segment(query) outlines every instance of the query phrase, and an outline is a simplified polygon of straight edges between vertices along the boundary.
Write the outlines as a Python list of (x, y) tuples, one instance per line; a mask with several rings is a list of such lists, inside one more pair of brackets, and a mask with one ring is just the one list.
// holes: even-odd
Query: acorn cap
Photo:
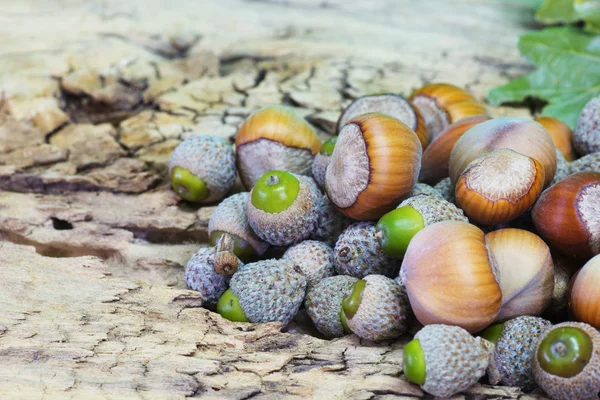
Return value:
[(455, 204), (456, 200), (455, 193), (455, 187), (452, 183), (450, 178), (448, 177), (442, 180), (435, 185), (433, 188), (439, 192), (442, 198), (451, 203)]
[(405, 200), (409, 198), (414, 197), (420, 195), (427, 195), (439, 197), (442, 197), (441, 193), (433, 187), (427, 184), (423, 183), (416, 183), (404, 199)]
[(348, 105), (339, 118), (336, 131), (339, 133), (344, 125), (352, 119), (362, 114), (375, 112), (385, 114), (395, 118), (399, 120), (413, 130), (417, 135), (421, 144), (423, 149), (427, 146), (428, 140), (427, 129), (423, 118), (417, 109), (406, 99), (400, 94), (385, 94), (367, 95), (358, 98)]
[(208, 233), (210, 237), (213, 232), (225, 232), (238, 237), (250, 244), (258, 256), (263, 255), (270, 245), (259, 238), (249, 225), (246, 211), (250, 196), (248, 192), (243, 192), (232, 195), (225, 199), (215, 208), (210, 217), (208, 227)]
[(325, 184), (325, 176), (327, 167), (329, 164), (331, 157), (330, 155), (317, 154), (313, 160), (311, 171), (312, 169), (312, 175), (314, 179), (319, 186), (319, 187), (323, 188)]
[(198, 250), (190, 259), (186, 265), (184, 277), (185, 282), (188, 288), (198, 291), (202, 296), (205, 303), (209, 305), (215, 305), (223, 293), (227, 290), (228, 286), (229, 278), (214, 271), (214, 263), (215, 249), (212, 247), (206, 247)]
[(504, 323), (490, 360), (488, 368), (488, 376), (492, 385), (501, 384), (507, 386), (518, 386), (525, 392), (529, 392), (537, 387), (533, 375), (531, 362), (537, 342), (542, 334), (552, 327), (552, 323), (540, 317), (526, 316), (520, 316)]
[[(600, 333), (594, 328), (588, 324), (576, 322), (565, 322), (553, 326), (544, 333), (537, 343), (533, 359), (533, 371), (536, 382), (553, 400), (596, 400), (600, 391)], [(551, 374), (542, 369), (538, 357), (538, 353), (541, 345), (546, 337), (555, 330), (564, 327), (571, 327), (578, 328), (587, 334), (592, 343), (592, 350), (591, 357), (583, 369), (575, 375), (567, 378)]]
[(208, 196), (200, 202), (204, 203), (208, 203), (222, 199), (233, 186), (235, 182), (236, 178), (235, 154), (232, 146), (222, 138), (208, 135), (197, 135), (185, 140), (176, 147), (171, 156), (169, 166), (169, 176), (171, 176), (174, 168), (178, 167), (188, 171), (194, 176), (203, 181), (208, 191)]
[[(411, 312), (407, 297), (400, 285), (391, 278), (380, 275), (369, 275), (363, 278), (366, 283), (356, 313), (351, 317), (346, 313), (348, 327), (359, 337), (367, 340), (378, 341), (398, 338), (406, 332), (408, 327), (408, 320)], [(350, 297), (353, 288), (348, 288), (345, 295)]]
[(422, 216), (425, 226), (427, 226), (439, 222), (450, 220), (468, 222), (468, 218), (464, 215), (463, 211), (451, 203), (439, 197), (433, 196), (421, 195), (409, 198), (403, 201), (398, 207), (409, 206), (415, 209)]
[(479, 337), (475, 338), (465, 330), (457, 326), (435, 324), (424, 326), (414, 337), (419, 340), (424, 354), (426, 372), (425, 381), (421, 388), (434, 396), (448, 397), (456, 393), (464, 391), (474, 384), (485, 374), (490, 354), (493, 349), (489, 342)]
[(556, 154), (557, 166), (555, 175), (551, 183), (552, 186), (557, 183), (566, 177), (571, 174), (571, 167), (570, 163), (566, 160), (561, 151), (557, 149)]
[(309, 237), (314, 230), (317, 222), (317, 200), (315, 190), (315, 184), (312, 179), (301, 175), (291, 174), (299, 181), (299, 191), (295, 200), (288, 208), (281, 212), (273, 213), (266, 212), (254, 206), (251, 196), (247, 204), (247, 215), (249, 224), (254, 231), (261, 239), (274, 246), (286, 246), (301, 242)]
[(329, 199), (327, 195), (320, 194), (318, 197), (319, 201), (317, 203), (317, 221), (315, 229), (312, 233), (310, 238), (314, 240), (322, 241), (333, 247), (336, 243), (340, 235), (353, 221), (348, 218), (337, 210), (337, 209)]
[(234, 295), (238, 296), (240, 305), (249, 322), (260, 323), (279, 321), (285, 326), (294, 318), (304, 299), (306, 291), (306, 278), (302, 274), (300, 268), (286, 260), (277, 260), (271, 259), (245, 265), (234, 274), (230, 282), (230, 287)]
[(240, 127), (236, 136), (236, 144), (237, 164), (241, 179), (245, 187), (250, 190), (261, 176), (265, 173), (272, 170), (283, 170), (302, 175), (310, 175), (314, 155), (318, 153), (321, 146), (321, 142), (313, 127), (297, 112), (289, 107), (277, 105), (264, 107), (251, 114)]
[(323, 279), (335, 275), (333, 249), (325, 243), (318, 241), (310, 240), (306, 240), (289, 248), (284, 254), (282, 258), (300, 267), (302, 273), (307, 279), (307, 284), (309, 289)]
[(600, 172), (600, 152), (595, 152), (584, 156), (574, 161), (569, 164), (569, 174), (572, 174), (580, 172)]
[(573, 144), (577, 153), (583, 156), (592, 153), (600, 151), (600, 97), (595, 97), (588, 102), (583, 109), (578, 119), (576, 127), (573, 134)]
[(309, 288), (306, 296), (305, 303), (307, 313), (317, 329), (328, 339), (330, 339), (343, 336), (345, 332), (340, 319), (340, 315), (343, 299), (347, 289), (359, 279), (344, 275), (338, 275), (325, 278), (310, 288)]
[(401, 260), (386, 255), (377, 237), (376, 224), (373, 222), (359, 222), (351, 225), (343, 231), (335, 245), (334, 252), (335, 267), (338, 274), (352, 276), (359, 278), (374, 274), (395, 277), (400, 269)]

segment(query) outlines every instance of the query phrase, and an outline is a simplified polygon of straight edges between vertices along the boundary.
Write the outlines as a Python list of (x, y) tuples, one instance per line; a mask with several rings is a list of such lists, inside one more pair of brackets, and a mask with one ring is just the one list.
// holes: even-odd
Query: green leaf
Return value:
[(576, 22), (579, 18), (579, 17), (575, 11), (574, 4), (574, 0), (545, 0), (536, 13), (534, 18), (539, 22), (545, 24), (570, 23)]
[(573, 128), (581, 110), (590, 99), (600, 94), (600, 36), (587, 34), (573, 28), (548, 28), (541, 31), (529, 32), (521, 36), (519, 40), (519, 49), (523, 55), (537, 65), (538, 69), (528, 75), (516, 79), (505, 85), (492, 89), (488, 94), (488, 100), (493, 106), (508, 102), (522, 102), (530, 98), (537, 98), (545, 101), (549, 104), (544, 108), (542, 114), (558, 118)]
[(600, 0), (575, 0), (574, 5), (574, 9), (578, 17), (586, 22), (585, 30), (592, 32), (600, 32)]

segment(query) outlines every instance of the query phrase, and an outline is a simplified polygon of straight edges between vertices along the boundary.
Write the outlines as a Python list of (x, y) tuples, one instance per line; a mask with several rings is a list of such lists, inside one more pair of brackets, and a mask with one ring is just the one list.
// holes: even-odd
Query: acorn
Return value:
[(416, 182), (419, 172), (422, 149), (415, 132), (397, 119), (383, 114), (370, 113), (361, 115), (351, 120), (342, 127), (326, 173), (325, 190), (333, 204), (346, 216), (358, 220), (373, 220), (394, 209), (409, 192)]
[(417, 233), (412, 239), (404, 257), (400, 271), (401, 279), (407, 291), (411, 306), (417, 318), (423, 325), (436, 324), (456, 325), (472, 333), (482, 330), (495, 320), (502, 306), (502, 294), (493, 254), (488, 254), (484, 232), (474, 225), (460, 221), (444, 221), (426, 227)]
[(524, 315), (539, 316), (549, 306), (552, 300), (554, 285), (554, 267), (549, 247), (539, 236), (526, 230), (510, 228), (493, 231), (485, 235), (488, 252), (491, 252), (497, 268), (500, 287), (502, 292), (502, 306), (496, 318), (497, 322)]
[(596, 152), (600, 152), (600, 96), (592, 99), (586, 104), (580, 114), (573, 135), (573, 144), (577, 153), (582, 156)]
[(230, 281), (230, 291), (224, 293), (225, 298), (218, 302), (223, 304), (221, 309), (217, 303), (217, 310), (222, 316), (233, 315), (236, 320), (245, 320), (252, 323), (281, 322), (284, 327), (288, 325), (298, 311), (305, 297), (307, 281), (299, 267), (286, 260), (279, 260), (271, 259), (245, 265), (233, 275)]
[(433, 83), (425, 86), (417, 90), (410, 96), (409, 100), (413, 103), (423, 116), (427, 129), (429, 139), (430, 142), (434, 141), (441, 132), (450, 125), (466, 117), (483, 114), (487, 114), (485, 107), (477, 102), (475, 98), (468, 92), (456, 86), (445, 83)]
[(544, 172), (544, 186), (548, 186), (552, 181), (556, 171), (556, 149), (550, 135), (542, 125), (532, 120), (523, 118), (495, 118), (476, 125), (463, 134), (458, 140), (452, 150), (449, 162), (449, 176), (455, 185), (460, 176), (469, 164), (475, 159), (495, 150), (504, 148), (512, 150), (536, 160), (541, 164)]
[(342, 313), (349, 329), (360, 338), (373, 341), (378, 341), (397, 338), (406, 333), (408, 326), (408, 320), (410, 313), (410, 308), (405, 294), (402, 287), (391, 278), (380, 275), (368, 275), (352, 284), (346, 291), (342, 304)]
[(416, 183), (403, 200), (420, 195), (428, 195), (437, 197), (442, 198), (441, 193), (433, 187), (427, 184), (423, 183)]
[(533, 358), (533, 373), (537, 383), (548, 396), (554, 400), (596, 400), (600, 391), (600, 333), (588, 324), (576, 322), (565, 322), (553, 326), (542, 335), (536, 346)]
[(377, 223), (377, 237), (381, 244), (383, 251), (390, 256), (401, 258), (403, 257), (410, 242), (416, 233), (425, 227), (441, 221), (454, 220), (468, 222), (462, 211), (454, 205), (437, 196), (419, 195), (404, 200), (397, 208), (384, 215)]
[(449, 125), (428, 145), (423, 154), (420, 173), (419, 180), (427, 183), (434, 184), (449, 176), (448, 164), (453, 147), (460, 137), (467, 131), (474, 126), (490, 119), (487, 115), (476, 115), (469, 117), (463, 118)]
[(269, 244), (259, 238), (249, 225), (247, 215), (247, 204), (250, 197), (248, 192), (241, 192), (228, 197), (219, 204), (212, 213), (210, 217), (208, 226), (209, 242), (211, 246), (215, 246), (218, 240), (226, 233), (232, 236), (234, 243), (234, 254), (243, 261), (247, 262), (263, 255), (269, 247)]
[(479, 337), (474, 337), (468, 332), (460, 327), (440, 324), (433, 324), (424, 327), (416, 333), (413, 340), (403, 347), (403, 369), (405, 377), (410, 381), (418, 385), (429, 394), (445, 398), (466, 390), (475, 384), (485, 374), (490, 354), (493, 350), (493, 344)]
[(573, 133), (569, 126), (560, 120), (549, 116), (542, 116), (534, 119), (539, 123), (547, 130), (551, 137), (555, 146), (569, 163), (576, 158), (574, 150), (572, 145)]
[(349, 104), (342, 113), (338, 121), (337, 128), (338, 134), (349, 121), (362, 114), (371, 113), (381, 113), (397, 119), (414, 131), (419, 139), (423, 149), (427, 148), (428, 140), (427, 127), (423, 118), (417, 109), (408, 101), (402, 96), (397, 94), (378, 94), (359, 97)]
[(314, 156), (318, 153), (321, 147), (321, 142), (314, 128), (296, 111), (288, 107), (278, 105), (263, 107), (249, 116), (243, 123), (238, 130), (235, 143), (237, 156), (237, 164), (242, 182), (249, 191), (261, 176), (272, 170), (281, 170), (300, 175), (310, 175)]
[(169, 174), (173, 190), (184, 200), (204, 204), (209, 203), (223, 199), (235, 183), (236, 177), (235, 156), (232, 146), (222, 138), (208, 135), (191, 136), (177, 145), (170, 158), (169, 169)]
[(473, 160), (462, 172), (456, 183), (456, 203), (472, 221), (484, 225), (494, 225), (508, 222), (520, 216), (532, 206), (542, 191), (544, 183), (544, 173), (541, 165), (537, 160), (523, 155), (509, 149), (498, 149)]
[(556, 152), (557, 166), (556, 172), (551, 185), (555, 184), (566, 177), (571, 174), (571, 166), (569, 162), (567, 162), (562, 153), (557, 148)]
[(316, 227), (317, 219), (317, 204), (318, 198), (314, 181), (310, 178), (278, 170), (265, 173), (255, 184), (250, 194), (250, 198), (247, 204), (247, 211), (248, 223), (257, 235), (263, 240), (274, 246), (286, 246), (301, 242), (309, 237)]
[(571, 174), (581, 172), (600, 172), (600, 152), (595, 152), (584, 156), (574, 161), (569, 164), (569, 173)]
[[(492, 385), (500, 384), (506, 386), (520, 387), (524, 392), (529, 392), (537, 387), (533, 374), (531, 361), (537, 344), (542, 334), (552, 327), (552, 323), (540, 317), (528, 316), (520, 316), (500, 324), (493, 325), (482, 332), (481, 336), (495, 344), (495, 348), (490, 358), (488, 369), (488, 377)], [(489, 337), (489, 332), (499, 331), (494, 337)]]
[(333, 249), (325, 243), (318, 241), (310, 240), (306, 240), (287, 249), (282, 258), (298, 266), (307, 280), (307, 284), (309, 289), (323, 279), (335, 274)]
[(354, 222), (341, 213), (338, 210), (331, 202), (326, 194), (322, 194), (317, 196), (318, 200), (316, 205), (317, 211), (317, 219), (316, 226), (310, 237), (311, 239), (315, 240), (322, 241), (333, 247), (336, 243), (340, 235), (340, 234)]
[(532, 216), (534, 224), (540, 235), (548, 244), (556, 248), (564, 255), (575, 259), (586, 260), (600, 253), (600, 205), (600, 173), (590, 172), (583, 172), (570, 175), (551, 187), (544, 191), (532, 209)]
[(577, 274), (573, 281), (570, 292), (570, 300), (569, 304), (571, 312), (576, 320), (592, 325), (597, 329), (600, 329), (600, 288), (598, 284), (600, 281), (600, 255), (597, 255), (589, 260)]
[(216, 272), (214, 266), (214, 261), (215, 251), (214, 247), (206, 247), (198, 250), (190, 259), (186, 264), (184, 278), (186, 285), (189, 289), (197, 291), (201, 294), (205, 304), (210, 306), (216, 304), (219, 299), (228, 288), (229, 277)]
[(567, 313), (569, 298), (569, 285), (571, 278), (576, 271), (580, 269), (583, 265), (576, 261), (562, 255), (556, 252), (552, 254), (554, 269), (554, 287), (551, 304), (544, 312), (542, 315), (545, 318), (555, 322), (560, 322), (569, 319)]
[(442, 198), (451, 203), (455, 204), (456, 200), (455, 193), (455, 185), (453, 185), (449, 177), (443, 179), (434, 186), (434, 189), (440, 194)]
[(335, 147), (335, 144), (337, 140), (337, 136), (333, 136), (323, 143), (320, 150), (318, 154), (314, 157), (312, 165), (312, 175), (317, 184), (322, 188), (324, 187), (326, 169), (329, 164), (331, 156)]
[(340, 337), (349, 332), (349, 328), (345, 328), (342, 322), (341, 314), (342, 310), (342, 302), (347, 289), (351, 287), (358, 279), (353, 277), (342, 275), (335, 275), (323, 279), (308, 289), (305, 301), (305, 305), (307, 313), (317, 329), (325, 338), (330, 339)]
[(401, 262), (397, 259), (389, 256), (384, 252), (377, 235), (376, 225), (372, 222), (358, 222), (351, 225), (345, 230), (341, 234), (334, 248), (334, 259), (336, 272), (341, 275), (348, 275), (361, 279), (368, 275), (376, 274), (391, 277), (396, 276), (400, 267)]

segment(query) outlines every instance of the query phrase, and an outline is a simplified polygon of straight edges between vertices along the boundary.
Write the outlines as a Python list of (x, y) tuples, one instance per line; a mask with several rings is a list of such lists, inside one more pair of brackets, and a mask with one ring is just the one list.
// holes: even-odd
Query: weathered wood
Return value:
[[(444, 81), (466, 87), (482, 102), (489, 88), (530, 70), (517, 53), (516, 38), (533, 22), (529, 10), (515, 3), (474, 1), (443, 2), (315, 0), (273, 1), (214, 0), (169, 2), (160, 0), (104, 1), (0, 0), (0, 236), (0, 398), (271, 398), (408, 399), (425, 397), (422, 391), (401, 378), (402, 345), (408, 338), (392, 343), (362, 343), (354, 335), (329, 342), (310, 335), (305, 314), (284, 333), (277, 324), (234, 324), (203, 308), (201, 296), (184, 288), (183, 267), (193, 252), (206, 243), (208, 219), (213, 207), (196, 208), (179, 201), (165, 180), (168, 158), (178, 142), (196, 134), (215, 134), (233, 140), (238, 126), (253, 110), (272, 103), (293, 106), (315, 126), (323, 139), (334, 132), (339, 112), (354, 98), (379, 91), (407, 94), (425, 82)], [(534, 399), (515, 389), (478, 385), (455, 399)], [(529, 116), (527, 109), (489, 108), (493, 115)]]

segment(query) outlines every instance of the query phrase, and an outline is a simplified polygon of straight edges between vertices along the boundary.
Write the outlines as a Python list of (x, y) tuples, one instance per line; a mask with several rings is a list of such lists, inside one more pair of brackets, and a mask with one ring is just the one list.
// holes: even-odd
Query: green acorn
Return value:
[(223, 139), (215, 136), (201, 135), (192, 137), (180, 143), (172, 153), (169, 166), (169, 174), (173, 190), (182, 198), (190, 202), (209, 203), (223, 199), (235, 182), (236, 178), (235, 155), (232, 146)]
[(317, 210), (316, 183), (310, 178), (279, 170), (266, 173), (255, 184), (250, 194), (250, 199), (247, 205), (247, 214), (249, 225), (260, 238), (274, 246), (286, 246), (297, 243), (308, 238), (315, 229), (318, 217)]
[(325, 243), (318, 241), (306, 240), (287, 249), (282, 258), (296, 265), (301, 269), (302, 273), (307, 279), (307, 284), (309, 289), (323, 279), (331, 276), (335, 274), (333, 249)]
[(321, 147), (320, 151), (313, 160), (312, 167), (312, 174), (314, 179), (319, 186), (319, 187), (324, 188), (325, 176), (326, 170), (337, 141), (338, 136), (333, 136), (323, 143)]
[[(530, 316), (520, 316), (501, 324), (498, 324), (486, 329), (481, 336), (495, 343), (495, 349), (491, 356), (488, 368), (488, 375), (491, 385), (499, 384), (520, 387), (524, 392), (529, 392), (538, 387), (533, 376), (531, 360), (540, 337), (552, 326), (550, 322), (542, 318)], [(497, 337), (486, 337), (486, 333), (492, 332), (497, 330)]]
[(594, 328), (588, 324), (575, 322), (564, 322), (554, 326), (543, 334), (536, 346), (533, 358), (533, 371), (536, 382), (553, 400), (597, 400), (600, 389), (600, 333)]
[(234, 254), (242, 260), (248, 262), (264, 254), (269, 247), (269, 244), (259, 238), (249, 225), (247, 215), (247, 204), (250, 198), (248, 192), (241, 192), (228, 197), (219, 204), (212, 213), (208, 224), (209, 242), (212, 246), (216, 245), (218, 239), (226, 233), (232, 236), (234, 241)]
[(401, 286), (391, 278), (381, 275), (369, 275), (355, 283), (346, 290), (342, 305), (342, 311), (349, 329), (359, 337), (367, 340), (376, 341), (397, 338), (407, 332), (410, 307), (408, 299)]
[(385, 254), (376, 234), (377, 233), (375, 223), (371, 222), (359, 222), (351, 225), (342, 232), (334, 248), (334, 255), (335, 267), (338, 274), (352, 276), (360, 279), (368, 275), (376, 274), (391, 277), (395, 277), (398, 273), (401, 264), (400, 260), (396, 259)]
[(382, 217), (377, 224), (377, 231), (376, 235), (380, 242), (384, 252), (390, 256), (402, 258), (404, 255), (412, 238), (421, 230), (425, 227), (438, 222), (452, 220), (468, 222), (468, 218), (464, 216), (463, 211), (440, 197), (427, 195), (418, 195), (404, 200), (396, 209), (389, 212)]
[(308, 315), (319, 332), (329, 339), (340, 337), (349, 331), (349, 328), (345, 329), (341, 318), (342, 306), (342, 302), (347, 289), (351, 287), (358, 279), (353, 277), (342, 275), (336, 275), (325, 278), (310, 288), (308, 290), (305, 301), (306, 310)]
[(284, 327), (293, 319), (300, 307), (305, 297), (307, 282), (306, 278), (301, 272), (300, 268), (286, 260), (277, 260), (271, 259), (245, 265), (234, 274), (230, 281), (230, 287), (231, 291), (225, 304), (238, 305), (228, 312), (238, 316), (243, 315), (249, 322), (260, 323), (280, 321)]
[(494, 345), (482, 338), (474, 338), (468, 331), (456, 326), (434, 324), (423, 327), (403, 349), (403, 368), (406, 378), (419, 385), (424, 391), (435, 396), (448, 397), (467, 389), (476, 383), (485, 373), (490, 355), (493, 350)]
[(596, 152), (600, 152), (600, 96), (592, 99), (585, 105), (578, 119), (577, 124), (573, 133), (573, 145), (578, 154), (582, 156)]

